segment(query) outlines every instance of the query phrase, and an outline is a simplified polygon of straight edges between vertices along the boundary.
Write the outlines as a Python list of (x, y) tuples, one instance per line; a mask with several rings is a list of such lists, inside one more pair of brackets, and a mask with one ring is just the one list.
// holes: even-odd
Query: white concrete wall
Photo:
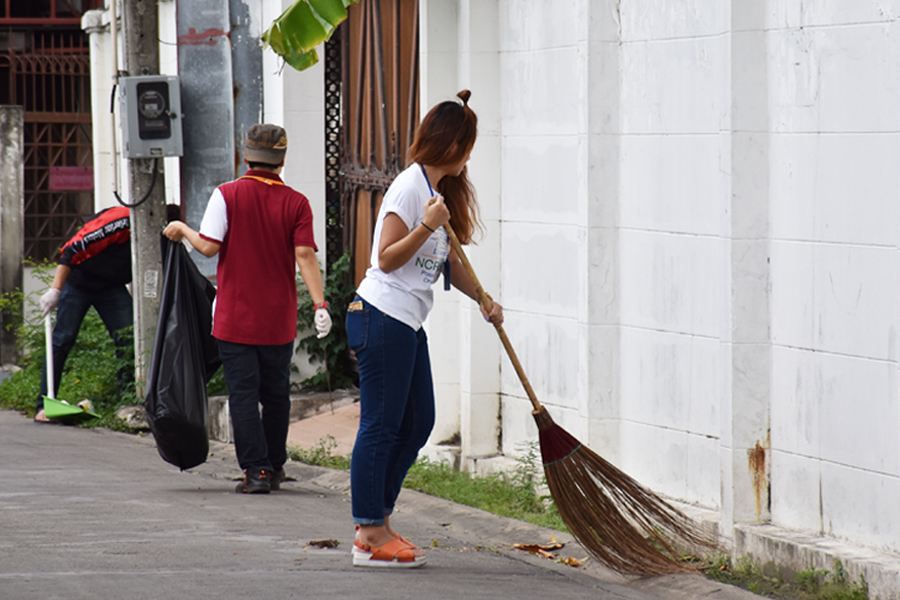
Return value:
[(896, 2), (830, 0), (821, 2), (773, 2), (763, 26), (769, 63), (768, 83), (771, 142), (769, 147), (772, 383), (772, 520), (788, 527), (818, 532), (900, 551), (900, 450), (897, 363), (898, 291), (898, 238), (900, 174), (894, 166), (900, 158), (900, 88), (900, 43), (896, 40), (899, 7)]
[[(732, 524), (765, 522), (893, 551), (900, 551), (900, 410), (898, 406), (898, 207), (900, 143), (900, 55), (896, 0), (770, 0), (759, 2), (704, 0), (559, 0), (554, 2), (422, 0), (422, 110), (468, 86), (473, 90), (472, 107), (487, 114), (469, 168), (490, 217), (486, 250), (473, 250), (485, 286), (506, 308), (508, 332), (538, 397), (562, 426), (658, 492), (719, 511), (726, 536)], [(459, 327), (458, 346), (432, 344), (436, 375), (448, 396), (459, 381), (460, 428), (475, 414), (467, 398), (494, 393), (489, 376), (470, 379), (468, 361), (490, 366), (494, 356), (470, 341), (479, 329), (469, 302), (447, 299), (441, 299), (429, 326), (443, 336)], [(519, 444), (537, 437), (526, 397), (507, 359), (498, 356), (502, 452), (515, 455)], [(474, 434), (473, 448), (491, 441), (485, 432)]]
[(729, 316), (728, 243), (729, 225), (725, 209), (730, 195), (722, 157), (728, 155), (729, 81), (729, 10), (722, 2), (694, 2), (679, 6), (664, 0), (623, 2), (619, 7), (621, 54), (619, 231), (621, 314), (621, 466), (640, 480), (679, 498), (711, 506), (719, 504), (720, 409), (726, 390), (722, 333)]

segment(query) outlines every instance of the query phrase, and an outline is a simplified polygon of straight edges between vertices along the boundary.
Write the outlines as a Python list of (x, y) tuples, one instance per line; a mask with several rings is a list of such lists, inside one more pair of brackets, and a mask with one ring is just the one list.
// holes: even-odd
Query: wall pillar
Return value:
[[(442, 280), (434, 285), (435, 305), (424, 326), (428, 335), (436, 402), (436, 420), (429, 444), (438, 444), (456, 439), (460, 432), (460, 387), (459, 292), (442, 292)], [(458, 91), (458, 0), (420, 0), (419, 7), (420, 66), (419, 89), (420, 115), (424, 116), (431, 107), (441, 101), (452, 98)]]
[[(22, 289), (23, 279), (24, 223), (24, 109), (20, 106), (0, 106), (0, 294)], [(17, 356), (16, 331), (6, 331), (11, 319), (4, 311), (0, 311), (0, 366), (16, 362)]]
[(114, 178), (114, 169), (119, 168), (119, 162), (114, 154), (114, 145), (117, 129), (114, 116), (110, 110), (110, 104), (117, 66), (113, 64), (112, 38), (109, 25), (110, 13), (106, 10), (91, 10), (82, 17), (82, 29), (89, 35), (91, 80), (91, 100), (93, 108), (92, 123), (92, 140), (94, 184), (94, 211), (119, 205), (114, 197), (116, 179), (121, 182), (121, 178)]
[[(485, 236), (475, 245), (469, 245), (465, 250), (485, 291), (502, 303), (500, 280), (500, 204), (501, 170), (500, 109), (501, 101), (498, 27), (499, 9), (497, 1), (459, 0), (459, 69), (456, 93), (462, 89), (472, 90), (470, 106), (478, 115), (478, 136), (469, 165), (469, 175), (476, 189), (481, 216), (485, 227)], [(496, 331), (484, 322), (477, 303), (457, 293), (459, 303), (460, 339), (459, 357), (461, 454), (464, 459), (495, 455), (500, 452), (500, 378), (501, 360), (505, 360)]]
[(620, 438), (621, 389), (620, 359), (621, 329), (620, 300), (619, 211), (622, 126), (620, 102), (622, 82), (621, 63), (621, 34), (616, 0), (593, 0), (587, 4), (588, 18), (584, 20), (584, 40), (581, 44), (586, 66), (582, 123), (579, 128), (587, 133), (579, 147), (582, 177), (586, 187), (580, 195), (579, 210), (579, 271), (583, 274), (578, 292), (579, 360), (583, 361), (578, 384), (579, 415), (587, 421), (586, 443), (615, 464), (621, 459)]
[(732, 119), (731, 162), (732, 166), (731, 241), (731, 395), (723, 414), (722, 448), (723, 532), (727, 535), (734, 523), (761, 523), (769, 520), (769, 401), (771, 385), (771, 361), (769, 299), (769, 156), (768, 89), (766, 56), (765, 5), (733, 1), (732, 6), (731, 97)]

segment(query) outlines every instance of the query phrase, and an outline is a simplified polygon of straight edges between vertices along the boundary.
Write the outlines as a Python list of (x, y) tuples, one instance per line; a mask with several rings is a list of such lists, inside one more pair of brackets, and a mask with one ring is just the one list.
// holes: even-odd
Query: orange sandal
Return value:
[(375, 547), (355, 541), (352, 555), (354, 566), (398, 568), (411, 568), (424, 565), (426, 561), (425, 555), (417, 556), (414, 550), (401, 540), (395, 539), (379, 547)]
[(419, 549), (418, 548), (415, 544), (411, 542), (398, 533), (394, 533), (394, 538), (402, 542), (411, 548), (415, 550)]
[[(413, 549), (418, 551), (418, 547), (400, 534), (395, 532), (393, 535), (394, 538), (403, 542)], [(356, 524), (355, 529), (357, 532), (360, 531), (360, 526)]]

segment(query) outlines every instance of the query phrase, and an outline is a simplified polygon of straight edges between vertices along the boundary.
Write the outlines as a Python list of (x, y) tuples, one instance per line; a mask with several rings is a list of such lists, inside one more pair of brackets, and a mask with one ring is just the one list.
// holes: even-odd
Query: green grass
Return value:
[[(487, 477), (474, 477), (468, 473), (456, 471), (447, 463), (430, 461), (424, 458), (419, 459), (411, 468), (404, 482), (404, 487), (493, 513), (561, 531), (568, 531), (550, 498), (539, 496), (538, 491), (544, 483), (536, 442), (527, 445), (515, 472), (511, 474), (494, 474)], [(320, 440), (313, 449), (288, 448), (288, 458), (308, 464), (340, 469), (350, 469), (350, 456), (335, 456), (331, 453), (337, 446), (335, 439), (329, 435)]]
[(756, 594), (781, 600), (868, 600), (868, 587), (861, 575), (858, 581), (850, 581), (847, 573), (840, 562), (836, 562), (832, 570), (820, 569), (809, 569), (790, 576), (782, 573), (772, 566), (764, 569), (750, 559), (745, 557), (732, 561), (729, 557), (721, 556), (714, 560), (704, 570), (707, 576), (718, 581), (743, 588)]
[(569, 531), (551, 501), (537, 496), (534, 488), (529, 482), (518, 479), (515, 475), (495, 474), (485, 477), (475, 477), (467, 473), (453, 470), (449, 464), (420, 459), (411, 468), (404, 483), (405, 487), (496, 514), (561, 531)]
[(294, 446), (288, 446), (287, 453), (289, 459), (307, 464), (312, 465), (344, 470), (349, 470), (350, 466), (350, 455), (342, 456), (336, 456), (332, 454), (337, 445), (336, 439), (329, 434), (319, 440), (315, 448), (309, 449), (305, 449)]
[[(58, 398), (74, 404), (84, 399), (91, 399), (94, 411), (101, 418), (79, 422), (80, 427), (102, 427), (122, 431), (133, 431), (114, 414), (120, 407), (139, 404), (143, 401), (136, 397), (134, 383), (120, 391), (115, 374), (121, 369), (134, 370), (134, 346), (130, 343), (123, 347), (121, 357), (116, 357), (116, 348), (105, 326), (93, 307), (88, 311), (80, 329), (76, 342), (69, 354), (60, 382)], [(21, 358), (18, 365), (21, 369), (0, 383), (0, 408), (20, 411), (30, 417), (34, 416), (39, 392), (42, 367), (46, 359), (44, 324), (37, 311), (38, 292), (25, 297), (20, 291), (0, 295), (0, 309), (4, 314), (4, 321), (16, 334)], [(34, 266), (34, 275), (45, 284), (50, 284), (56, 265), (47, 263)], [(226, 391), (221, 368), (208, 386), (211, 396)], [(130, 337), (130, 330), (123, 330), (122, 334)], [(27, 305), (31, 310), (25, 311)]]
[[(85, 319), (75, 344), (68, 358), (61, 380), (57, 397), (74, 404), (83, 399), (91, 399), (95, 411), (102, 419), (83, 422), (82, 426), (103, 426), (120, 430), (121, 424), (114, 414), (120, 406), (136, 403), (133, 382), (127, 389), (120, 392), (116, 380), (116, 373), (119, 368), (133, 368), (133, 344), (124, 348), (124, 355), (121, 359), (116, 357), (114, 344), (97, 313), (91, 308)], [(45, 360), (43, 326), (34, 323), (22, 326), (20, 338), (25, 354), (19, 365), (22, 370), (8, 377), (0, 386), (0, 407), (19, 411), (33, 418), (35, 411), (35, 405), (39, 392), (42, 366)]]

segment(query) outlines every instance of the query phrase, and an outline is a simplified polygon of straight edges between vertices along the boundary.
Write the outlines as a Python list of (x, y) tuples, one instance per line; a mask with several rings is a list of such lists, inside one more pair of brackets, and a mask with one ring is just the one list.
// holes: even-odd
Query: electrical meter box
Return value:
[(181, 117), (180, 84), (177, 76), (134, 76), (119, 78), (121, 123), (123, 143), (123, 156), (129, 159), (183, 156)]

